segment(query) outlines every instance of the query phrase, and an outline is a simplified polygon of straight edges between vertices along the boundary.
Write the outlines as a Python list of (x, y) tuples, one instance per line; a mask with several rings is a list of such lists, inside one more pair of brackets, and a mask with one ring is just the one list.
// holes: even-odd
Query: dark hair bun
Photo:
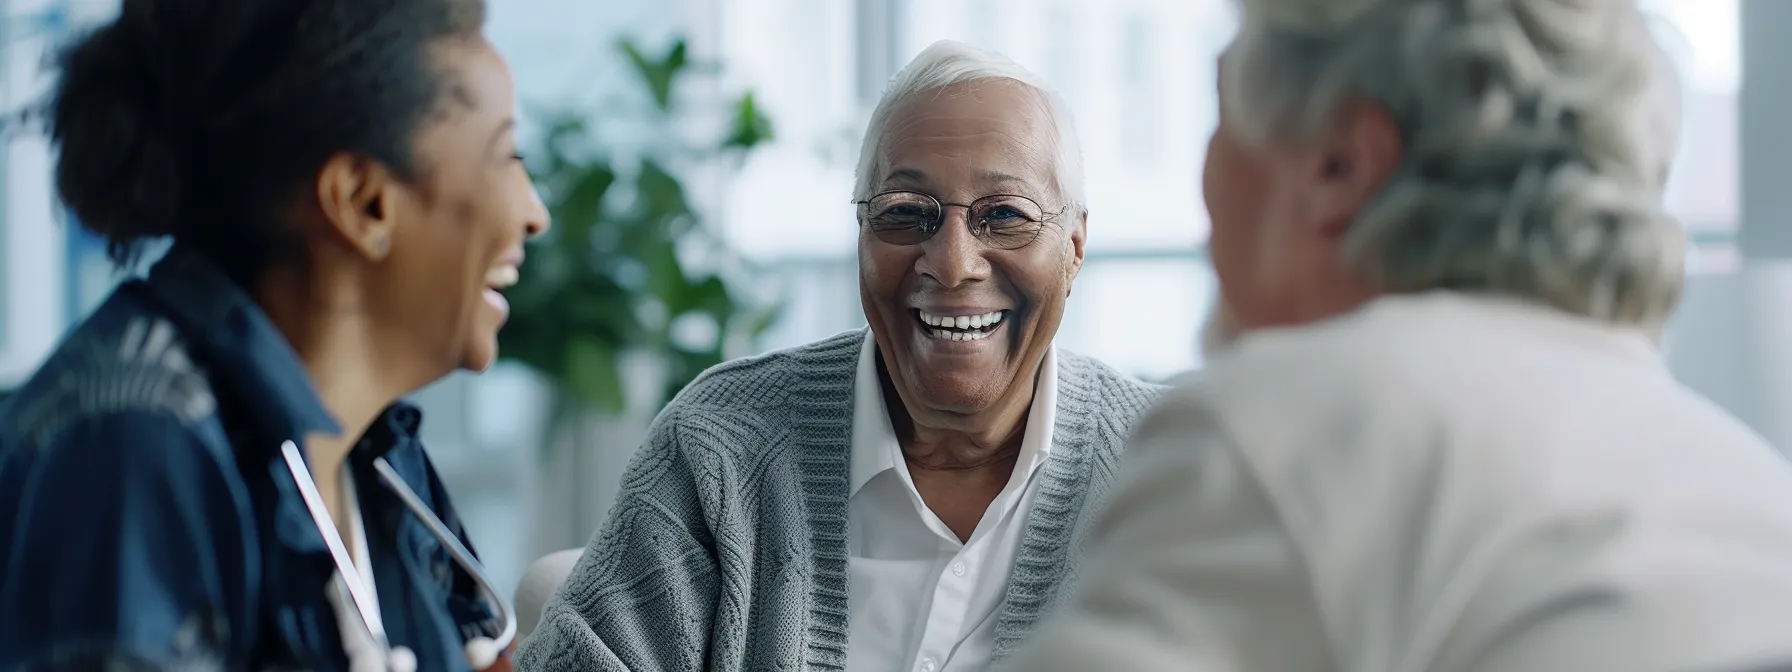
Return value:
[(177, 118), (178, 101), (170, 100), (177, 88), (154, 72), (154, 57), (145, 50), (147, 36), (131, 34), (136, 26), (126, 16), (85, 37), (63, 54), (61, 80), (53, 94), (49, 118), (51, 139), (60, 149), (55, 181), (62, 198), (87, 228), (107, 238), (116, 255), (139, 241), (177, 233), (190, 170), (188, 158), (192, 133), (180, 130), (183, 124), (195, 128), (199, 121)]
[(277, 256), (294, 254), (285, 218), (293, 192), (333, 155), (345, 152), (371, 157), (407, 175), (413, 167), (412, 140), (435, 108), (445, 75), (436, 68), (429, 47), (441, 37), (478, 35), (484, 18), (482, 0), (125, 0), (116, 19), (77, 42), (62, 55), (60, 82), (49, 103), (50, 136), (61, 152), (55, 178), (62, 198), (87, 228), (105, 237), (115, 262), (130, 263), (141, 240), (172, 236), (177, 243), (206, 254), (239, 282), (252, 278)]

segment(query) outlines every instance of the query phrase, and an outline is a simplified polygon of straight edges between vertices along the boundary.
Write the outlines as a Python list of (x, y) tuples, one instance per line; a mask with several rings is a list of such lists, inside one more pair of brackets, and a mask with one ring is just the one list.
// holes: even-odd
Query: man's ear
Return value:
[(1071, 256), (1067, 280), (1067, 297), (1070, 292), (1070, 287), (1079, 274), (1085, 259), (1085, 249), (1088, 214), (1084, 209), (1075, 219), (1075, 224), (1068, 230), (1071, 249)]
[(1340, 107), (1331, 134), (1318, 157), (1315, 169), (1318, 173), (1320, 221), (1328, 238), (1342, 236), (1359, 213), (1380, 194), (1399, 167), (1403, 158), (1404, 144), (1398, 124), (1382, 106), (1363, 101), (1350, 101)]
[(398, 185), (395, 177), (387, 166), (370, 158), (347, 152), (332, 156), (319, 171), (317, 179), (317, 200), (322, 213), (349, 246), (371, 261), (382, 261), (389, 254), (394, 234), (393, 199), (392, 189)]

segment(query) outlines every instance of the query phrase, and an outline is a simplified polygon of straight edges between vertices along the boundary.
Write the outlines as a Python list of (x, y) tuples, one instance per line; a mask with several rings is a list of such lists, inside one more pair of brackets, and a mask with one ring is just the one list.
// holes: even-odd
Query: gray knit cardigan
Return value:
[[(868, 331), (861, 329), (801, 347), (719, 365), (698, 378), (664, 409), (623, 477), (621, 492), (607, 522), (548, 604), (538, 628), (521, 646), (516, 660), (519, 671), (632, 671), (843, 670), (847, 657), (849, 456), (857, 358)], [(996, 654), (1000, 658), (1022, 641), (1073, 574), (1074, 555), (1087, 521), (1106, 495), (1131, 428), (1163, 389), (1128, 378), (1091, 359), (1060, 350), (1057, 411), (1053, 448), (1032, 506), (998, 620)]]

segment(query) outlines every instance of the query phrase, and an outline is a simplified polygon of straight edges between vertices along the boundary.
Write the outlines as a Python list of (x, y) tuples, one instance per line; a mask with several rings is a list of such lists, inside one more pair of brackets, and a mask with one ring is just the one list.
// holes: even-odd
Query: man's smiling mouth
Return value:
[(1000, 310), (972, 315), (943, 316), (916, 309), (912, 312), (929, 337), (942, 340), (959, 341), (974, 341), (986, 338), (997, 330), (1010, 311)]

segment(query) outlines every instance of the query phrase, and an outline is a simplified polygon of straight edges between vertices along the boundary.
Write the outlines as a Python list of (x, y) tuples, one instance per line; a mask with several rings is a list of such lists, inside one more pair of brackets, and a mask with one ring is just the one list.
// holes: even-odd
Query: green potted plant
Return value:
[[(771, 325), (777, 314), (775, 302), (743, 291), (742, 272), (717, 237), (705, 228), (680, 176), (718, 166), (738, 165), (751, 150), (772, 138), (771, 124), (748, 91), (716, 104), (694, 105), (681, 97), (687, 79), (706, 70), (688, 60), (686, 43), (680, 38), (656, 56), (628, 40), (619, 45), (634, 84), (646, 91), (600, 112), (558, 113), (545, 117), (547, 131), (527, 159), (554, 223), (549, 233), (531, 243), (520, 281), (510, 294), (511, 318), (500, 336), (502, 357), (524, 364), (550, 381), (556, 398), (549, 434), (572, 414), (618, 414), (631, 407), (658, 407), (705, 369), (735, 354), (730, 346), (754, 338)], [(658, 361), (662, 383), (652, 386), (651, 399), (630, 399), (621, 362), (629, 355), (644, 354)], [(712, 119), (725, 114), (717, 136), (692, 141), (691, 120)], [(606, 142), (605, 129), (626, 129), (629, 148)], [(709, 263), (692, 263), (693, 251), (702, 252)]]

